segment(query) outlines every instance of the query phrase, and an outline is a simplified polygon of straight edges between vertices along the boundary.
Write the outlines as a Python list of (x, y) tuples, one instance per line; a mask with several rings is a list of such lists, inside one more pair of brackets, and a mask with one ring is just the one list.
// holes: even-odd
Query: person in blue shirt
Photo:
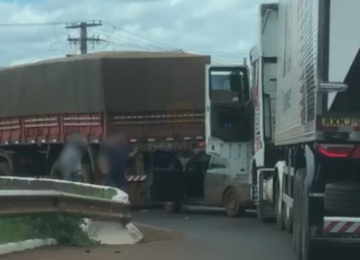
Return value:
[(105, 185), (114, 187), (124, 190), (126, 183), (126, 171), (128, 160), (136, 154), (137, 150), (131, 153), (130, 152), (130, 148), (125, 136), (121, 131), (117, 133), (112, 135), (105, 139), (101, 146), (100, 156), (100, 167), (106, 175)]

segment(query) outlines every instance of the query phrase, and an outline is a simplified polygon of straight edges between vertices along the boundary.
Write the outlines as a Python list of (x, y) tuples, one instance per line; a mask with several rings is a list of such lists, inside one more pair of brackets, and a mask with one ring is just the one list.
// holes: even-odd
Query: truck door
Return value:
[(207, 69), (205, 98), (206, 108), (205, 124), (206, 132), (206, 149), (207, 153), (213, 153), (221, 155), (221, 157), (234, 157), (230, 154), (226, 155), (222, 154), (226, 149), (222, 147), (231, 145), (231, 149), (226, 150), (242, 150), (238, 146), (242, 144), (247, 146), (247, 142), (252, 142), (254, 134), (253, 127), (253, 111), (252, 102), (250, 102), (250, 90), (249, 85), (248, 70), (246, 66), (215, 66), (209, 65)]
[(175, 201), (180, 201), (184, 198), (185, 192), (186, 181), (186, 177), (183, 171), (181, 161), (176, 157), (175, 153), (158, 151), (151, 153), (150, 163), (151, 163), (150, 169), (149, 188), (149, 196), (152, 201), (162, 202)]
[(200, 151), (192, 157), (185, 165), (184, 171), (185, 171), (187, 181), (187, 185), (186, 192), (187, 198), (200, 199), (204, 199), (204, 184), (205, 174), (208, 168), (209, 163), (212, 157), (204, 152), (206, 151)]

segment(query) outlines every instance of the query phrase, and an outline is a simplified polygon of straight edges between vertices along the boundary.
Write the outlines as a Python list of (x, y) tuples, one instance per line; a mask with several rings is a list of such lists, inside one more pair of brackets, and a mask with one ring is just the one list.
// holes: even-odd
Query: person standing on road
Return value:
[(100, 168), (106, 175), (105, 185), (115, 187), (124, 190), (126, 183), (126, 171), (128, 160), (134, 156), (137, 152), (137, 150), (131, 153), (130, 152), (129, 145), (124, 134), (122, 132), (118, 132), (118, 133), (111, 135), (102, 143), (99, 161)]
[[(64, 180), (72, 181), (77, 182), (82, 182), (81, 163), (82, 158), (87, 149), (87, 141), (85, 137), (77, 133), (73, 133), (69, 138), (65, 144), (61, 152), (54, 168), (55, 171), (59, 172)], [(51, 175), (54, 175), (53, 171)]]

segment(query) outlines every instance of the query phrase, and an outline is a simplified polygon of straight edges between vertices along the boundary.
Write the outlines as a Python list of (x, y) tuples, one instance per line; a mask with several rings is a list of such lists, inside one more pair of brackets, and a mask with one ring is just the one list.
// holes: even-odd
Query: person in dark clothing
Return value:
[(126, 179), (126, 171), (128, 159), (136, 154), (137, 151), (130, 153), (130, 148), (128, 143), (123, 133), (118, 133), (108, 137), (102, 144), (101, 147), (101, 152), (100, 165), (102, 165), (103, 171), (106, 175), (105, 185), (115, 187), (121, 189), (125, 189)]

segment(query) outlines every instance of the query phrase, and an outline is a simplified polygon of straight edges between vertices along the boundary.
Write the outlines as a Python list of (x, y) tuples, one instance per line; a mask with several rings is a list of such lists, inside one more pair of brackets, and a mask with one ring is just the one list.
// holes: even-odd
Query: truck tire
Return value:
[[(309, 232), (309, 221), (308, 223), (309, 214), (308, 209), (304, 208), (304, 203), (306, 206), (306, 196), (304, 196), (305, 187), (304, 176), (306, 176), (306, 168), (299, 168), (295, 173), (294, 185), (293, 216), (294, 216), (293, 223), (293, 243), (297, 259), (302, 260), (314, 260), (321, 259), (321, 256), (323, 256), (324, 250), (316, 244), (314, 244), (310, 238)], [(320, 252), (323, 255), (319, 255)]]
[(164, 208), (166, 212), (173, 213), (177, 213), (181, 212), (182, 206), (183, 205), (179, 202), (165, 202), (164, 204)]
[(305, 173), (303, 173), (304, 169), (300, 169), (296, 172), (294, 180), (294, 189), (293, 208), (294, 212), (293, 225), (293, 235), (292, 233), (293, 246), (297, 259), (301, 260), (302, 256), (302, 246), (301, 239), (302, 241), (301, 224), (300, 217), (302, 213), (300, 209), (302, 205), (301, 198), (302, 200), (302, 196), (300, 195), (301, 191), (300, 190), (301, 186), (300, 181), (301, 183), (301, 175)]
[(1, 162), (0, 165), (0, 176), (10, 176), (11, 174), (11, 172), (9, 164), (6, 162)]
[(332, 215), (341, 216), (353, 216), (360, 217), (360, 183), (330, 183), (325, 186), (324, 206), (327, 213)]
[[(284, 206), (282, 202), (283, 201), (279, 202), (280, 198), (281, 191), (279, 186), (280, 186), (278, 181), (276, 181), (274, 186), (275, 188), (275, 199), (274, 197), (276, 216), (276, 221), (278, 229), (282, 231), (285, 229), (284, 218)], [(282, 205), (281, 210), (279, 207), (280, 202)]]
[(293, 230), (293, 209), (290, 208), (289, 210), (289, 214), (288, 216), (284, 209), (284, 219), (285, 229), (288, 233), (292, 234)]
[(226, 192), (224, 200), (224, 204), (226, 213), (229, 217), (239, 217), (245, 214), (245, 208), (241, 206), (240, 200), (236, 191), (234, 188), (229, 188)]
[(301, 260), (303, 259), (308, 260), (312, 260), (311, 258), (309, 259), (309, 252), (308, 244), (304, 239), (304, 223), (303, 218), (304, 210), (303, 205), (304, 201), (303, 190), (304, 188), (303, 177), (306, 173), (306, 168), (300, 168), (295, 172), (294, 185), (294, 193), (293, 208), (294, 212), (293, 227), (293, 244), (295, 252), (297, 259)]

